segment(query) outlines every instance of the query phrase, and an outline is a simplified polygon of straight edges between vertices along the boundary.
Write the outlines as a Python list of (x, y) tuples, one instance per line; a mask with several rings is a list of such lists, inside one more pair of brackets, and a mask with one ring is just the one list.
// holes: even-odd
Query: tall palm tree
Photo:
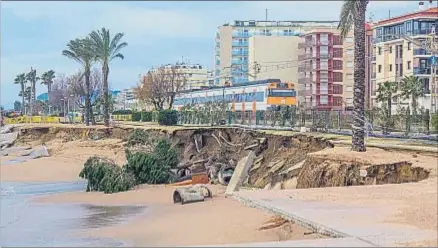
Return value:
[(95, 56), (91, 47), (91, 43), (89, 38), (82, 39), (78, 38), (74, 40), (70, 40), (67, 45), (67, 49), (62, 51), (62, 54), (67, 57), (74, 60), (83, 66), (84, 72), (83, 76), (85, 77), (86, 90), (85, 105), (85, 123), (87, 126), (89, 125), (91, 104), (90, 97), (90, 82), (91, 68), (92, 64), (95, 60)]
[(103, 106), (104, 122), (106, 126), (109, 126), (109, 88), (108, 84), (109, 68), (109, 64), (112, 60), (117, 58), (124, 59), (124, 54), (120, 53), (121, 49), (127, 46), (127, 42), (120, 42), (124, 35), (123, 33), (116, 33), (114, 37), (111, 37), (109, 29), (103, 28), (100, 30), (94, 31), (89, 34), (93, 45), (93, 49), (97, 59), (101, 63), (102, 67), (103, 79), (103, 88), (104, 94), (103, 98), (104, 102)]
[[(55, 72), (52, 70), (48, 70), (50, 71), (44, 72), (41, 76), (41, 80), (43, 81), (40, 83), (47, 86), (48, 99), (47, 102), (49, 105), (50, 106), (50, 98), (51, 88), (53, 84), (53, 80), (55, 77)], [(49, 109), (50, 112), (50, 107)]]
[(387, 114), (390, 118), (392, 113), (391, 114), (392, 98), (397, 95), (396, 94), (398, 89), (398, 85), (397, 82), (386, 81), (378, 84), (378, 88), (376, 92), (377, 96), (376, 100), (379, 102), (386, 103), (388, 107), (387, 112)]
[(25, 114), (25, 97), (23, 93), (21, 92), (25, 92), (26, 86), (26, 74), (24, 73), (17, 75), (14, 81), (14, 84), (19, 84), (21, 88), (21, 90), (19, 96), (23, 97), (22, 98), (21, 110), (22, 114)]
[(417, 101), (419, 97), (421, 97), (425, 95), (424, 89), (422, 81), (420, 81), (418, 77), (412, 75), (410, 76), (405, 76), (402, 81), (401, 88), (401, 95), (405, 100), (410, 98), (411, 100), (411, 106), (412, 112), (414, 116), (417, 115), (417, 111), (418, 105)]
[(35, 103), (36, 97), (36, 84), (38, 80), (40, 80), (36, 73), (36, 69), (33, 69), (31, 66), (31, 70), (30, 72), (26, 74), (26, 80), (30, 82), (30, 94), (29, 109), (30, 114), (33, 114), (34, 110), (33, 109)]
[(355, 45), (354, 54), (354, 100), (353, 104), (354, 108), (353, 113), (352, 138), (352, 150), (355, 151), (362, 152), (366, 151), (365, 142), (365, 62), (365, 17), (367, 6), (370, 0), (362, 0), (356, 1), (348, 0), (344, 0), (340, 14), (340, 21), (338, 27), (340, 31), (341, 37), (345, 38), (354, 25), (354, 41)]

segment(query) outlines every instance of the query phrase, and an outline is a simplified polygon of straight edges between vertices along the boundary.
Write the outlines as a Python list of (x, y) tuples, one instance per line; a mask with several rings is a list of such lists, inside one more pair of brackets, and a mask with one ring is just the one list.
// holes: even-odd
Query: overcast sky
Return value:
[[(167, 63), (174, 63), (183, 57), (193, 63), (199, 63), (212, 69), (213, 61), (214, 34), (218, 26), (234, 20), (264, 20), (267, 7), (270, 20), (338, 20), (339, 12), (342, 2), (297, 1), (293, 2), (249, 2), (239, 2), (235, 1), (221, 2), (106, 2), (102, 1), (92, 2), (81, 1), (37, 2), (2, 2), (1, 3), (1, 105), (11, 107), (14, 100), (18, 100), (19, 86), (12, 83), (17, 74), (29, 71), (31, 66), (37, 69), (37, 75), (52, 68), (58, 74), (68, 75), (77, 71), (81, 66), (60, 54), (68, 41), (77, 37), (86, 35), (92, 30), (107, 27), (113, 32), (125, 32), (124, 40), (130, 44), (123, 51), (126, 60), (114, 61), (111, 65), (109, 81), (112, 89), (120, 89), (134, 86), (140, 74), (144, 73), (152, 66)], [(387, 17), (390, 9), (392, 16), (398, 15), (418, 9), (418, 1), (378, 1), (370, 3), (367, 17), (372, 12), (375, 21)], [(37, 85), (37, 95), (46, 91), (45, 87)]]

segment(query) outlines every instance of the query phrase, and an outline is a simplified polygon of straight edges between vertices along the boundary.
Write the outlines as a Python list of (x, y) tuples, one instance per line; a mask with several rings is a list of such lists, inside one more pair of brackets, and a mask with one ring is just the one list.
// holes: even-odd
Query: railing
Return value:
[(232, 65), (238, 65), (245, 64), (248, 62), (243, 60), (235, 61), (237, 60), (232, 60)]
[(248, 46), (248, 42), (238, 42), (234, 41), (233, 43), (232, 41), (232, 46)]
[(430, 75), (431, 73), (431, 69), (429, 68), (415, 68), (415, 66), (413, 70), (415, 76), (416, 75)]
[(248, 51), (247, 50), (244, 50), (240, 51), (232, 51), (232, 55), (236, 55), (241, 56), (248, 55)]
[(431, 52), (429, 52), (422, 48), (418, 48), (420, 49), (414, 49), (414, 55), (431, 55)]
[(233, 32), (232, 35), (232, 37), (236, 38), (237, 37), (248, 37), (250, 36), (248, 32)]
[(334, 56), (331, 54), (319, 54), (319, 58), (322, 59), (330, 59)]
[(311, 96), (312, 94), (312, 90), (310, 89), (304, 89), (306, 90), (301, 90), (298, 92), (300, 96)]
[(298, 72), (305, 72), (310, 71), (312, 70), (312, 66), (308, 65), (302, 65), (298, 67)]

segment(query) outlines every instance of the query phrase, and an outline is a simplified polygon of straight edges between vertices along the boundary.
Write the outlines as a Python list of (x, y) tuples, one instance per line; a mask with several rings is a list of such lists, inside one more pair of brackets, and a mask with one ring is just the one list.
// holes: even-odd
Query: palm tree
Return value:
[(414, 116), (417, 115), (417, 110), (418, 106), (417, 99), (425, 95), (424, 89), (422, 81), (420, 81), (418, 77), (412, 75), (410, 76), (405, 76), (402, 81), (401, 88), (401, 95), (405, 100), (410, 98), (411, 100), (411, 106), (412, 112)]
[(85, 123), (88, 127), (89, 123), (91, 106), (90, 95), (90, 80), (91, 68), (92, 64), (95, 60), (95, 55), (94, 55), (90, 45), (91, 45), (89, 38), (82, 39), (78, 38), (74, 40), (70, 40), (67, 45), (67, 49), (62, 51), (62, 54), (67, 57), (74, 60), (83, 66), (84, 70), (83, 76), (85, 77), (86, 90), (85, 105)]
[(30, 114), (33, 114), (33, 109), (36, 98), (36, 84), (39, 79), (40, 81), (40, 79), (36, 74), (36, 69), (33, 69), (31, 66), (31, 70), (30, 72), (26, 74), (26, 80), (30, 82), (30, 92), (29, 109)]
[(365, 66), (365, 18), (366, 10), (369, 0), (362, 0), (358, 1), (344, 0), (340, 14), (340, 21), (338, 27), (340, 30), (341, 37), (345, 38), (354, 25), (354, 41), (355, 45), (354, 54), (354, 62), (355, 66), (354, 71), (354, 100), (353, 104), (354, 108), (353, 113), (352, 138), (352, 151), (364, 152), (366, 151), (365, 142)]
[(26, 74), (24, 73), (17, 75), (14, 81), (14, 84), (19, 84), (21, 88), (20, 94), (18, 95), (22, 97), (21, 108), (22, 115), (23, 114), (25, 114), (25, 99), (24, 94), (21, 93), (21, 92), (25, 92), (26, 86)]
[(387, 107), (388, 107), (387, 111), (387, 115), (390, 117), (392, 113), (391, 114), (392, 98), (397, 95), (396, 94), (398, 89), (398, 85), (397, 82), (386, 81), (378, 84), (377, 94), (377, 98), (376, 99), (378, 102), (387, 103)]
[[(41, 75), (41, 80), (42, 80), (41, 84), (46, 85), (48, 90), (47, 92), (48, 94), (48, 99), (47, 101), (50, 106), (50, 97), (51, 89), (53, 82), (54, 77), (55, 79), (55, 72), (53, 70), (49, 70)], [(50, 112), (50, 107), (49, 110)]]
[(112, 60), (117, 58), (124, 59), (124, 54), (120, 53), (121, 49), (129, 45), (125, 42), (120, 42), (124, 35), (123, 33), (116, 33), (114, 37), (110, 37), (110, 30), (103, 28), (100, 30), (94, 31), (90, 33), (90, 37), (92, 41), (93, 47), (93, 52), (95, 53), (97, 60), (101, 62), (102, 67), (103, 79), (103, 89), (104, 93), (103, 100), (104, 100), (103, 109), (104, 120), (105, 126), (109, 126), (109, 88), (108, 84), (109, 68), (109, 64)]

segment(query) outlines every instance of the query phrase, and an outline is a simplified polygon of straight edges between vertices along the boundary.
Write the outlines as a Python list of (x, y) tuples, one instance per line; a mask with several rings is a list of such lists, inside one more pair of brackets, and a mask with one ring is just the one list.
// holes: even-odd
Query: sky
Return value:
[[(10, 109), (18, 98), (19, 86), (13, 84), (15, 76), (20, 73), (29, 72), (31, 67), (36, 69), (38, 75), (53, 68), (57, 75), (63, 74), (67, 76), (76, 72), (81, 68), (79, 64), (61, 55), (69, 40), (87, 35), (92, 31), (106, 26), (112, 33), (121, 32), (125, 34), (123, 40), (129, 44), (122, 51), (126, 59), (113, 61), (110, 67), (109, 83), (112, 89), (121, 89), (135, 86), (140, 75), (146, 73), (151, 67), (180, 61), (182, 57), (192, 63), (199, 63), (211, 69), (213, 67), (214, 37), (217, 27), (235, 20), (265, 20), (265, 9), (268, 9), (268, 19), (277, 21), (284, 20), (325, 20), (334, 21), (338, 20), (341, 1), (324, 2), (320, 1), (218, 1), (214, 2), (200, 1), (175, 1), (171, 2), (135, 1), (64, 1), (52, 2), (34, 1), (30, 2), (20, 1), (1, 1), (1, 30), (1, 52), (0, 75), (1, 105)], [(371, 16), (375, 22), (387, 17), (390, 9), (391, 17), (418, 10), (418, 1), (371, 1), (368, 8), (367, 17)], [(37, 85), (37, 95), (46, 92), (46, 87)]]

